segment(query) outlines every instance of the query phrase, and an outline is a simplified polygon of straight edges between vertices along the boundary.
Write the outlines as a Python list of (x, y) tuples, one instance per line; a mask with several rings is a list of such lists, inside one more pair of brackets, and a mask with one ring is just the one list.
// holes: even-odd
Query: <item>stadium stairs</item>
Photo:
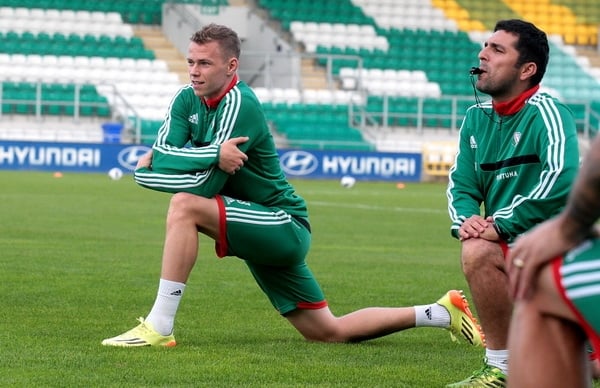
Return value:
[(155, 27), (142, 25), (138, 25), (133, 27), (134, 35), (142, 39), (145, 47), (154, 52), (156, 58), (165, 62), (169, 70), (177, 74), (181, 83), (184, 84), (189, 81), (187, 66), (184, 55), (182, 55), (164, 35), (161, 30)]

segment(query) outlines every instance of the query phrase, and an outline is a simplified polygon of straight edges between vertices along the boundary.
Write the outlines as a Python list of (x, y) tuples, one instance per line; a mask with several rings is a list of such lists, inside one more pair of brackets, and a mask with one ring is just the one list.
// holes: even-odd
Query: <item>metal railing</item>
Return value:
[[(74, 122), (78, 122), (83, 116), (104, 116), (110, 119), (111, 113), (111, 107), (107, 102), (93, 101), (88, 101), (82, 99), (81, 92), (83, 85), (79, 84), (75, 84), (73, 88), (73, 98), (62, 98), (58, 99), (51, 97), (49, 92), (44, 92), (43, 87), (44, 83), (40, 82), (33, 83), (35, 86), (35, 92), (32, 98), (27, 94), (16, 95), (12, 98), (5, 98), (5, 94), (4, 82), (0, 82), (0, 118), (4, 115), (20, 114), (34, 116), (38, 121), (42, 120), (44, 116), (62, 116), (71, 117)], [(101, 109), (103, 113), (98, 113)]]

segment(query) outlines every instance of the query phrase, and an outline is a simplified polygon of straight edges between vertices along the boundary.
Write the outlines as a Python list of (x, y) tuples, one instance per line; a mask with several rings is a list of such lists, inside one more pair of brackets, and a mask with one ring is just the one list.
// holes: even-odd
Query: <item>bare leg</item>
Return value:
[(209, 199), (185, 193), (177, 193), (171, 199), (166, 224), (166, 230), (160, 284), (154, 304), (146, 319), (141, 321), (140, 325), (118, 336), (104, 340), (102, 344), (113, 346), (145, 346), (149, 345), (168, 346), (175, 346), (175, 340), (172, 335), (175, 317), (189, 276), (195, 263), (198, 252), (198, 233), (202, 232), (217, 240), (218, 236), (218, 207), (215, 199)]
[(528, 301), (517, 301), (510, 331), (509, 344), (510, 354), (508, 387), (534, 388), (591, 387), (591, 381), (589, 363), (585, 348), (585, 336), (581, 329), (574, 323), (572, 314), (559, 296), (552, 282), (549, 267), (546, 267), (540, 275), (540, 284), (534, 297)]
[(198, 252), (198, 232), (203, 232), (214, 239), (218, 239), (218, 207), (215, 199), (209, 199), (185, 193), (178, 193), (172, 197), (167, 215), (165, 243), (164, 244), (161, 278), (179, 282), (186, 283), (190, 273), (195, 263)]
[(507, 349), (507, 340), (512, 310), (512, 301), (509, 295), (508, 286), (508, 278), (505, 270), (503, 253), (500, 246), (496, 243), (481, 239), (468, 239), (463, 242), (461, 259), (464, 273), (472, 295), (472, 299), (485, 335), (488, 349), (498, 350)]
[(308, 340), (323, 342), (357, 342), (383, 336), (415, 326), (415, 311), (413, 307), (395, 308), (383, 308), (375, 307), (367, 308), (339, 317), (335, 317), (328, 307), (316, 310), (307, 310), (301, 309), (295, 310), (285, 316), (292, 325)]

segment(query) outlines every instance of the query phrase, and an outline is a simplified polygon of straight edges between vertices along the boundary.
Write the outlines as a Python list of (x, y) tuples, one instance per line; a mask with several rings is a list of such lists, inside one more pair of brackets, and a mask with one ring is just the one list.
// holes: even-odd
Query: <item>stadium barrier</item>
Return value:
[[(33, 170), (44, 171), (106, 173), (116, 166), (128, 174), (134, 170), (138, 159), (150, 149), (147, 145), (106, 143), (99, 144), (79, 143), (29, 142), (0, 141), (0, 170)], [(347, 174), (358, 180), (405, 182), (416, 182), (421, 180), (421, 153), (389, 153), (322, 150), (278, 149), (282, 170), (289, 177), (307, 179), (338, 179)]]

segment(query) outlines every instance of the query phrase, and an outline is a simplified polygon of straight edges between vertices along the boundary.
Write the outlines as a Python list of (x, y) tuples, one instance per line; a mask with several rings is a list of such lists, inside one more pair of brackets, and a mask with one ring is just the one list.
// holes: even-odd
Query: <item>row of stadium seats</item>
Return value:
[(290, 30), (295, 39), (304, 43), (306, 47), (306, 52), (315, 52), (318, 45), (331, 47), (329, 46), (361, 48), (363, 47), (369, 50), (379, 49), (387, 52), (389, 45), (385, 37), (377, 36), (374, 26), (366, 24), (365, 25), (336, 23), (319, 23), (311, 22), (293, 21), (290, 25)]
[[(139, 24), (160, 25), (162, 20), (162, 5), (170, 0), (126, 0), (79, 1), (63, 0), (3, 0), (1, 5), (5, 7), (34, 9), (32, 8), (46, 9), (67, 10), (110, 13), (113, 12), (120, 14), (126, 23), (135, 24)], [(228, 5), (228, 0), (177, 0), (178, 3), (183, 3), (196, 4), (203, 7), (216, 7)]]
[(259, 0), (257, 4), (269, 10), (273, 18), (281, 22), (284, 27), (289, 29), (291, 21), (299, 21), (353, 24), (369, 24), (373, 25), (373, 19), (364, 14), (362, 11), (349, 0), (335, 1), (320, 1), (322, 2), (308, 1), (276, 0)]
[(50, 82), (83, 83), (87, 82), (106, 83), (135, 82), (170, 84), (179, 84), (178, 76), (174, 73), (168, 72), (165, 61), (127, 58), (122, 59), (113, 57), (109, 58), (77, 56), (47, 56), (14, 54), (16, 55), (0, 54), (0, 73), (3, 79), (13, 81), (30, 81), (43, 80)]
[(277, 131), (285, 135), (292, 146), (325, 149), (332, 148), (330, 142), (335, 141), (335, 149), (356, 150), (373, 150), (373, 146), (364, 140), (360, 131), (348, 125), (348, 111), (346, 106), (308, 103), (287, 104), (264, 102), (263, 106), (267, 118), (276, 123)]
[(355, 0), (354, 3), (361, 7), (364, 13), (374, 19), (380, 27), (386, 28), (415, 29), (430, 29), (454, 31), (458, 30), (456, 21), (446, 18), (441, 9), (432, 7), (422, 2), (409, 2), (397, 1), (399, 2), (364, 0)]
[(364, 103), (364, 98), (360, 93), (353, 91), (338, 90), (318, 89), (306, 89), (301, 92), (296, 88), (275, 88), (255, 87), (254, 91), (258, 98), (263, 103), (274, 103), (287, 105), (304, 103), (304, 104), (337, 105), (346, 106), (351, 103), (360, 105)]
[(19, 66), (24, 66), (28, 65), (54, 67), (67, 67), (84, 68), (90, 70), (105, 69), (109, 69), (129, 71), (134, 70), (163, 72), (168, 70), (166, 62), (162, 60), (152, 59), (141, 59), (129, 57), (128, 58), (88, 56), (45, 55), (31, 54), (29, 55), (0, 53), (0, 64)]
[(96, 36), (90, 34), (82, 35), (71, 33), (67, 35), (62, 32), (56, 32), (51, 35), (45, 32), (36, 34), (26, 30), (20, 34), (13, 31), (9, 31), (5, 33), (0, 32), (0, 52), (11, 54), (19, 53), (24, 54), (84, 56), (118, 57), (123, 58), (129, 57), (153, 59), (155, 54), (145, 48), (142, 41), (136, 37), (127, 38), (122, 36), (111, 37), (106, 35)]
[(113, 12), (109, 13), (81, 11), (61, 10), (50, 9), (46, 10), (37, 8), (36, 9), (0, 7), (0, 32), (15, 32), (20, 34), (24, 32), (52, 34), (58, 32), (68, 35), (72, 33), (81, 35), (90, 34), (97, 36), (102, 35), (107, 35), (113, 37), (118, 36), (133, 37), (133, 31), (131, 25), (123, 23), (120, 14)]
[(339, 75), (343, 87), (351, 90), (355, 89), (360, 85), (366, 89), (372, 95), (409, 96), (436, 97), (441, 97), (441, 92), (440, 85), (435, 82), (429, 82), (424, 71), (418, 70), (399, 70), (389, 69), (383, 70), (378, 68), (366, 69), (349, 68), (341, 68)]
[(590, 24), (577, 22), (577, 17), (571, 9), (563, 6), (553, 4), (548, 0), (543, 0), (531, 2), (513, 1), (506, 2), (512, 9), (527, 19), (535, 23), (547, 32), (552, 33), (560, 34), (568, 44), (572, 44), (595, 45), (598, 41), (598, 29), (597, 22)]
[(55, 21), (66, 22), (75, 21), (95, 24), (100, 23), (105, 25), (109, 28), (115, 25), (124, 23), (121, 16), (118, 12), (106, 12), (82, 10), (64, 9), (27, 8), (23, 7), (12, 8), (10, 7), (0, 7), (0, 19), (26, 19), (33, 23), (44, 23), (48, 21)]
[(589, 24), (600, 24), (600, 8), (595, 1), (585, 0), (563, 0), (559, 3), (569, 8), (576, 15), (578, 20), (582, 23)]
[(55, 115), (74, 115), (76, 109), (80, 116), (90, 116), (109, 117), (111, 112), (108, 100), (99, 94), (95, 86), (90, 84), (79, 84), (79, 85), (63, 83), (58, 84), (50, 83), (8, 82), (2, 82), (0, 86), (0, 90), (2, 97), (1, 114), (11, 114), (34, 115), (39, 106), (41, 114)]

